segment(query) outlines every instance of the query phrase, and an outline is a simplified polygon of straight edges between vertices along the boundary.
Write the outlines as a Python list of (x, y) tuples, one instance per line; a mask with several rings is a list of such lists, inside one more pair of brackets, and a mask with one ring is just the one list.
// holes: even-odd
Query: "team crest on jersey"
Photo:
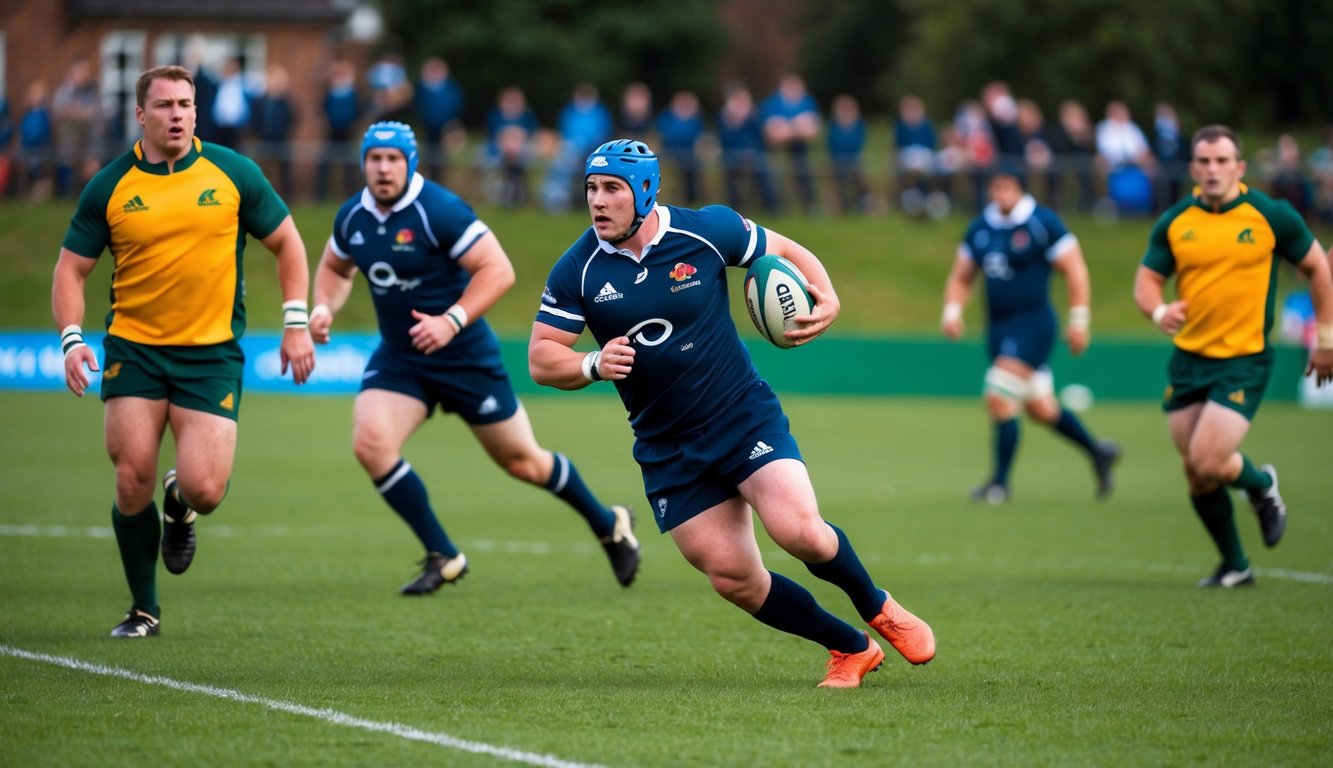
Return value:
[(1013, 232), (1010, 239), (1010, 246), (1013, 251), (1025, 251), (1031, 243), (1031, 238), (1027, 230), (1019, 229)]
[(1255, 244), (1256, 242), (1251, 228), (1246, 228), (1239, 233), (1236, 242), (1242, 244)]
[(394, 243), (390, 246), (393, 251), (400, 252), (410, 252), (416, 250), (413, 244), (414, 238), (414, 232), (410, 229), (403, 228), (397, 231), (394, 236)]
[(216, 199), (216, 189), (210, 188), (201, 192), (197, 200), (198, 207), (220, 206), (221, 202)]
[(697, 269), (691, 265), (684, 263), (677, 263), (674, 268), (668, 275), (681, 284), (672, 286), (669, 290), (673, 293), (703, 284), (701, 280), (697, 279), (686, 282), (681, 282), (688, 280), (697, 273)]

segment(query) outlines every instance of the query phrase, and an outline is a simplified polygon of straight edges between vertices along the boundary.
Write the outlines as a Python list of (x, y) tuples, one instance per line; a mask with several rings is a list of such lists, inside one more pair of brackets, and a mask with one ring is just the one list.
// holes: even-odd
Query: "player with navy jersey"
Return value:
[(1096, 441), (1077, 416), (1057, 401), (1048, 360), (1056, 339), (1057, 319), (1048, 294), (1051, 271), (1062, 273), (1068, 285), (1070, 308), (1065, 340), (1076, 357), (1086, 351), (1090, 338), (1090, 283), (1080, 244), (1056, 214), (1024, 191), (1018, 174), (1003, 170), (992, 177), (989, 187), (991, 202), (968, 227), (947, 281), (941, 327), (948, 339), (955, 340), (963, 333), (962, 311), (977, 275), (985, 275), (988, 334), (987, 349), (991, 364), (984, 377), (985, 401), (994, 426), (993, 476), (973, 492), (973, 499), (997, 505), (1009, 500), (1009, 477), (1019, 440), (1019, 411), (1052, 427), (1083, 450), (1092, 463), (1096, 477), (1098, 499), (1107, 497), (1112, 489), (1112, 468), (1121, 453), (1118, 445), (1108, 440)]
[[(821, 518), (809, 476), (776, 395), (756, 371), (732, 321), (728, 305), (727, 268), (745, 268), (757, 257), (771, 252), (790, 259), (809, 279), (816, 306), (786, 335), (800, 345), (816, 338), (836, 319), (840, 304), (822, 264), (808, 249), (719, 205), (696, 210), (656, 204), (660, 180), (658, 159), (642, 141), (616, 140), (600, 146), (585, 163), (585, 191), (593, 224), (554, 265), (540, 303), (529, 351), (529, 367), (537, 383), (571, 391), (604, 380), (612, 381), (624, 403), (636, 438), (633, 450), (660, 531), (668, 532), (686, 560), (708, 576), (716, 592), (767, 625), (820, 643), (832, 653), (823, 687), (854, 687), (885, 658), (883, 650), (869, 635), (823, 609), (803, 586), (765, 568), (754, 535), (751, 506), (776, 544), (805, 563), (813, 574), (844, 589), (861, 617), (914, 665), (933, 659), (936, 642), (929, 626), (903, 608), (871, 580), (844, 533)], [(572, 348), (586, 327), (599, 349), (584, 354)]]
[(366, 188), (341, 206), (317, 271), (310, 327), (315, 341), (326, 344), (334, 315), (345, 305), (358, 270), (367, 277), (382, 340), (366, 367), (354, 411), (354, 452), (387, 504), (407, 523), (426, 550), (422, 574), (401, 589), (405, 595), (425, 595), (461, 578), (468, 570), (468, 560), (448, 537), (431, 506), (424, 483), (401, 453), (408, 438), (436, 408), (461, 416), (491, 458), (513, 477), (549, 490), (581, 514), (602, 543), (618, 581), (628, 587), (639, 569), (639, 546), (633, 534), (631, 510), (621, 506), (605, 507), (595, 498), (568, 457), (540, 447), (503, 366), (496, 337), (482, 316), (514, 283), (513, 267), (496, 237), (461, 197), (417, 173), (417, 143), (411, 128), (403, 123), (381, 122), (369, 127), (361, 144)]

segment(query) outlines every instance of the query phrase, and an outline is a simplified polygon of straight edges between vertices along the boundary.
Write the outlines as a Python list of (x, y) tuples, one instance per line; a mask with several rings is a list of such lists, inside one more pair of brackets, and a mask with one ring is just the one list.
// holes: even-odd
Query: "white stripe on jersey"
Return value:
[(547, 306), (543, 303), (539, 308), (541, 312), (546, 312), (559, 317), (580, 322), (586, 322), (584, 316)]
[(431, 243), (436, 249), (440, 249), (441, 245), (438, 238), (430, 227), (429, 221), (424, 207), (419, 200), (413, 201), (413, 207), (417, 212), (424, 230)]
[(478, 219), (471, 224), (458, 239), (449, 250), (449, 256), (455, 260), (461, 257), (474, 244), (483, 236), (490, 231), (487, 225)]

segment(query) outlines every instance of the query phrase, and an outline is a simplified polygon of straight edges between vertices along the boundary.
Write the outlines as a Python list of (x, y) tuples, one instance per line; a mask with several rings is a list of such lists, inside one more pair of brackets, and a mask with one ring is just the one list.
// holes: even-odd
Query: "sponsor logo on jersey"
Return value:
[(395, 288), (402, 292), (412, 291), (421, 284), (421, 278), (414, 278), (407, 280), (400, 279), (391, 265), (386, 262), (380, 261), (373, 264), (366, 271), (367, 279), (372, 283), (372, 291), (379, 295), (384, 295)]
[(760, 439), (755, 445), (749, 455), (749, 459), (753, 460), (772, 452), (774, 449), (770, 446)]
[(697, 269), (691, 265), (684, 263), (677, 263), (674, 268), (669, 274), (670, 277), (678, 282), (686, 280), (690, 277), (697, 273)]
[(625, 295), (613, 287), (612, 283), (606, 282), (594, 298), (594, 303), (602, 303), (622, 299)]
[(549, 289), (549, 286), (544, 286), (541, 298), (542, 302), (553, 305), (557, 303), (557, 301)]
[(1023, 251), (1027, 249), (1031, 243), (1031, 238), (1026, 229), (1017, 229), (1012, 234), (1010, 240), (1010, 246), (1013, 251)]
[(1243, 244), (1255, 244), (1256, 242), (1251, 228), (1246, 228), (1238, 234), (1236, 242)]
[(143, 201), (140, 196), (136, 195), (124, 204), (123, 209), (124, 213), (129, 213), (140, 212), (149, 210), (149, 208)]
[(1197, 236), (1194, 230), (1190, 229), (1184, 232), (1180, 239), (1183, 242), (1192, 242), (1197, 240)]
[(215, 196), (216, 192), (215, 188), (209, 188), (200, 193), (196, 204), (201, 207), (214, 206), (220, 206), (221, 202), (217, 200)]
[(354, 232), (349, 240), (349, 244), (355, 246), (363, 245), (365, 242), (365, 238), (359, 230)]
[[(672, 334), (674, 327), (668, 320), (661, 318), (652, 318), (640, 322), (624, 333), (633, 343), (645, 346), (656, 346), (666, 341)], [(654, 333), (658, 335), (649, 335)]]
[(225, 410), (230, 411), (234, 410), (234, 393), (228, 393), (224, 399), (219, 402), (219, 406)]
[(414, 240), (414, 232), (410, 229), (399, 229), (394, 236), (394, 241), (390, 248), (396, 252), (410, 252), (415, 251)]

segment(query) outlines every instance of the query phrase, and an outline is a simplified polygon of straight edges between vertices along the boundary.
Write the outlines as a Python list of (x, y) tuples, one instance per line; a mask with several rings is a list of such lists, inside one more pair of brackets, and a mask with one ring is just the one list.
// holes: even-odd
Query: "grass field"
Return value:
[[(349, 452), (350, 400), (247, 395), (232, 493), (218, 513), (200, 524), (200, 556), (185, 576), (161, 574), (162, 636), (122, 643), (105, 637), (129, 603), (108, 523), (112, 475), (102, 450), (100, 405), (66, 395), (3, 393), (0, 496), (0, 765), (502, 765), (1236, 765), (1327, 766), (1333, 739), (1333, 523), (1330, 516), (1333, 414), (1266, 405), (1246, 445), (1254, 457), (1277, 464), (1293, 519), (1281, 547), (1265, 551), (1245, 502), (1238, 503), (1242, 535), (1258, 570), (1253, 590), (1199, 591), (1193, 584), (1216, 564), (1211, 547), (1189, 508), (1161, 416), (1151, 404), (1099, 405), (1086, 415), (1090, 426), (1122, 441), (1126, 450), (1114, 499), (1095, 504), (1086, 464), (1049, 433), (1027, 427), (1008, 507), (976, 507), (964, 497), (986, 466), (985, 427), (978, 404), (958, 401), (787, 398), (826, 516), (846, 528), (876, 579), (935, 627), (940, 653), (926, 668), (911, 668), (895, 656), (856, 691), (817, 691), (825, 654), (805, 641), (771, 631), (721, 601), (643, 516), (644, 567), (632, 589), (620, 590), (584, 524), (544, 493), (513, 482), (487, 464), (457, 421), (430, 422), (408, 447), (452, 535), (472, 559), (473, 572), (456, 587), (417, 601), (397, 596), (419, 556), (409, 532), (378, 499)], [(528, 404), (541, 440), (569, 452), (602, 498), (644, 506), (619, 403), (611, 397), (530, 397)], [(809, 586), (827, 607), (852, 620), (847, 601), (764, 540), (767, 564)]]

